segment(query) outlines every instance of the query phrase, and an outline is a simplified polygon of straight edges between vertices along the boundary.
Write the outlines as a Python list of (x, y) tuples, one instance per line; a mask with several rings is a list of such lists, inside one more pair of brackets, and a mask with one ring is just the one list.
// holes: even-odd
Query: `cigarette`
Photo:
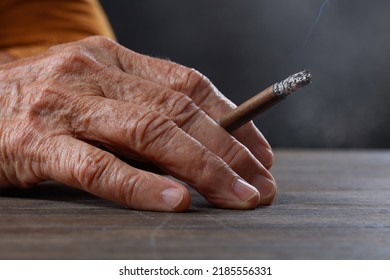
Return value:
[(304, 70), (288, 77), (284, 80), (269, 87), (256, 95), (239, 106), (219, 120), (219, 124), (228, 132), (232, 132), (248, 122), (263, 112), (276, 104), (300, 88), (310, 84), (311, 80), (311, 72), (308, 70)]

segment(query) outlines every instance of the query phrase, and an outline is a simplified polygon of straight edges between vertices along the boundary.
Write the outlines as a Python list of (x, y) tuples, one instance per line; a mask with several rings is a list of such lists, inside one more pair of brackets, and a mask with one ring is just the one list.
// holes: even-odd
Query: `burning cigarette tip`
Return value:
[(311, 83), (312, 77), (311, 72), (308, 70), (304, 70), (302, 71), (290, 76), (284, 80), (274, 85), (274, 92), (281, 97), (285, 97), (296, 91), (298, 89), (307, 85)]

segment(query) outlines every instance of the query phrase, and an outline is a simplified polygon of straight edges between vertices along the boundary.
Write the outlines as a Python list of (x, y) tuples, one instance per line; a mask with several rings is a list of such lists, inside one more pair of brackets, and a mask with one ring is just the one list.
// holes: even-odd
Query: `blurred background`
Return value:
[(365, 1), (361, 0), (238, 0), (198, 0), (194, 1), (172, 0), (113, 1), (103, 0), (101, 2), (109, 17), (120, 43), (131, 49), (144, 54), (170, 59), (181, 64), (197, 69), (211, 79), (221, 92), (238, 105), (261, 90), (291, 74), (306, 68), (312, 71), (314, 80), (312, 84), (257, 118), (255, 122), (273, 147), (373, 148), (390, 148), (390, 0)]

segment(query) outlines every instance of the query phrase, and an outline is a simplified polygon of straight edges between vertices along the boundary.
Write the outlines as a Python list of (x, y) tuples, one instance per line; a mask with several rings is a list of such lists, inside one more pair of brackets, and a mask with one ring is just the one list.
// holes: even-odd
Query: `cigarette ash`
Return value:
[(280, 97), (285, 97), (296, 91), (298, 89), (311, 83), (311, 72), (308, 70), (304, 70), (302, 71), (290, 76), (284, 80), (274, 85), (274, 92)]

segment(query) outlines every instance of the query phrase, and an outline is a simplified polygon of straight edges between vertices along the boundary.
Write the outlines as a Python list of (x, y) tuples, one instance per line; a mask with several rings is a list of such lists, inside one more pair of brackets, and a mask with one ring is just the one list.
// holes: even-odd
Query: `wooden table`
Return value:
[(253, 211), (238, 211), (214, 209), (198, 195), (194, 194), (193, 205), (187, 213), (177, 214), (131, 211), (76, 190), (50, 183), (25, 191), (15, 190), (1, 191), (0, 196), (0, 258), (5, 259), (286, 259), (390, 259), (390, 151), (357, 151), (277, 150), (276, 163), (272, 171), (278, 182), (279, 192), (277, 199), (272, 206), (259, 208)]

